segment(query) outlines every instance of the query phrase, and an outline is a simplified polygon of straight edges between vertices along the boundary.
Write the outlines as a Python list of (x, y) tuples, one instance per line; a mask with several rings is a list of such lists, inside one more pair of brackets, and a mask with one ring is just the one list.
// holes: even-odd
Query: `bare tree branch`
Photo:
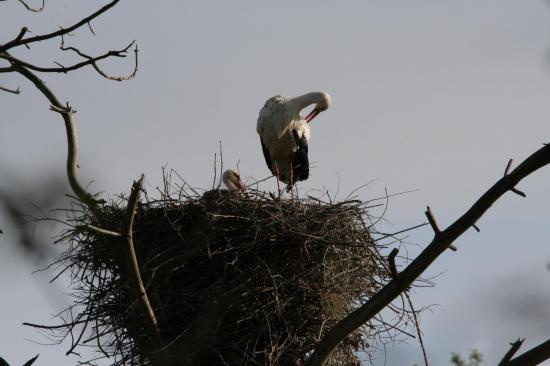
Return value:
[(18, 88), (14, 90), (14, 89), (7, 88), (0, 85), (0, 90), (10, 93), (16, 94), (20, 94), (21, 92), (20, 88), (18, 86)]
[(135, 77), (138, 69), (138, 48), (136, 44), (134, 51), (135, 58), (134, 59), (134, 67), (133, 71), (130, 75), (126, 76), (111, 76), (107, 74), (97, 65), (97, 61), (102, 59), (104, 55), (108, 55), (106, 57), (114, 56), (117, 57), (126, 57), (126, 54), (131, 46), (135, 44), (135, 41), (133, 41), (125, 48), (121, 50), (113, 51), (109, 51), (110, 55), (106, 54), (95, 58), (88, 55), (79, 50), (78, 48), (70, 46), (66, 47), (64, 44), (64, 38), (62, 35), (60, 49), (64, 51), (72, 51), (76, 53), (81, 57), (88, 59), (88, 64), (91, 64), (98, 73), (105, 78), (110, 80), (119, 81), (129, 80)]
[(67, 171), (68, 179), (71, 187), (77, 197), (85, 204), (92, 209), (101, 202), (97, 200), (83, 188), (78, 179), (78, 152), (76, 132), (73, 116), (75, 112), (69, 105), (63, 106), (53, 92), (46, 86), (44, 82), (29, 70), (23, 66), (17, 64), (13, 64), (14, 70), (33, 83), (51, 103), (51, 109), (61, 114), (65, 124), (67, 136), (68, 144)]
[[(63, 36), (76, 29), (86, 24), (91, 28), (91, 21), (114, 6), (120, 0), (114, 0), (92, 14), (70, 26), (48, 34), (25, 38), (29, 30), (24, 26), (12, 41), (0, 46), (0, 59), (9, 62), (11, 66), (0, 68), (0, 73), (17, 72), (33, 83), (46, 97), (51, 105), (51, 110), (61, 114), (65, 123), (68, 141), (67, 172), (70, 185), (77, 198), (93, 211), (95, 206), (103, 202), (97, 200), (83, 188), (79, 181), (77, 172), (78, 168), (76, 132), (74, 122), (74, 110), (67, 104), (62, 104), (55, 95), (34, 72), (48, 72), (67, 73), (91, 65), (99, 74), (107, 79), (121, 81), (133, 78), (137, 72), (138, 64), (138, 51), (136, 46), (134, 51), (135, 57), (135, 64), (133, 72), (128, 76), (109, 76), (98, 65), (99, 61), (113, 57), (126, 57), (129, 50), (136, 42), (132, 42), (121, 50), (112, 50), (98, 56), (90, 56), (74, 47), (65, 47)], [(59, 67), (40, 67), (13, 56), (7, 50), (20, 45), (27, 45), (31, 43), (54, 38), (61, 37), (61, 50), (75, 52), (86, 60), (66, 67), (58, 63)], [(19, 89), (15, 90), (0, 86), (0, 90), (15, 93), (19, 93)]]
[[(141, 273), (134, 245), (133, 236), (133, 225), (140, 194), (142, 187), (144, 176), (142, 175), (140, 179), (134, 182), (129, 199), (123, 231), (126, 243), (126, 251), (129, 268), (129, 275), (134, 288), (136, 299), (142, 309), (150, 339), (153, 345), (155, 351), (163, 350), (163, 344), (157, 319), (151, 305), (144, 285), (141, 277)], [(168, 365), (161, 362), (166, 356), (163, 351), (155, 353), (156, 362), (159, 365)]]
[(112, 76), (107, 74), (102, 70), (99, 68), (95, 62), (92, 64), (95, 70), (102, 76), (107, 79), (117, 81), (124, 81), (129, 80), (134, 78), (138, 70), (138, 49), (137, 44), (134, 49), (134, 68), (131, 74), (127, 76)]
[(498, 365), (499, 366), (533, 366), (538, 365), (547, 360), (550, 359), (550, 339), (533, 348), (518, 356), (510, 360), (510, 359), (519, 349), (522, 346), (524, 339), (522, 340), (518, 339), (517, 341), (511, 344), (511, 348), (505, 355)]
[[(550, 163), (550, 145), (546, 145), (534, 153), (510, 173), (504, 176), (480, 197), (469, 210), (443, 231), (436, 233), (432, 241), (399, 275), (399, 280), (393, 279), (365, 303), (342, 320), (329, 331), (321, 341), (309, 360), (309, 366), (323, 366), (331, 353), (346, 336), (371, 319), (403, 292), (403, 289), (410, 285), (459, 237), (469, 228), (505, 193), (512, 190), (521, 180), (540, 168)], [(550, 340), (547, 346), (550, 353)]]
[(45, 5), (45, 0), (42, 0), (42, 4), (40, 8), (34, 8), (30, 6), (23, 0), (18, 0), (26, 9), (32, 12), (40, 12), (44, 9)]
[(36, 360), (39, 356), (40, 355), (37, 355), (35, 356), (26, 362), (23, 366), (31, 366)]
[(23, 39), (23, 35), (27, 32), (22, 30), (18, 36), (14, 40), (10, 41), (3, 45), (0, 45), (0, 53), (8, 50), (14, 47), (22, 45), (27, 45), (34, 42), (39, 42), (45, 40), (51, 39), (71, 32), (90, 22), (92, 20), (105, 12), (117, 4), (121, 0), (114, 0), (109, 3), (101, 8), (97, 11), (90, 15), (82, 19), (68, 28), (64, 28), (57, 31), (42, 35), (40, 35)]
[(5, 59), (11, 63), (20, 65), (34, 71), (48, 73), (48, 72), (57, 73), (66, 73), (85, 67), (91, 64), (98, 73), (108, 79), (120, 81), (130, 79), (137, 73), (137, 45), (135, 51), (136, 58), (135, 63), (136, 65), (132, 74), (128, 77), (121, 77), (119, 78), (107, 76), (97, 65), (97, 61), (99, 61), (111, 57), (126, 57), (127, 50), (136, 42), (132, 41), (126, 48), (119, 50), (111, 50), (99, 56), (93, 57), (87, 55), (72, 47), (65, 48), (61, 47), (62, 50), (72, 50), (76, 52), (81, 56), (87, 59), (87, 60), (69, 66), (51, 67), (44, 67), (36, 66), (7, 54), (1, 55), (0, 53), (0, 59)]
[[(518, 351), (525, 339), (518, 339), (518, 340), (510, 344), (511, 347), (507, 352), (499, 363), (498, 366), (504, 366), (508, 365), (510, 360), (517, 351)], [(507, 175), (507, 172), (512, 162), (511, 158), (506, 169), (505, 175)]]

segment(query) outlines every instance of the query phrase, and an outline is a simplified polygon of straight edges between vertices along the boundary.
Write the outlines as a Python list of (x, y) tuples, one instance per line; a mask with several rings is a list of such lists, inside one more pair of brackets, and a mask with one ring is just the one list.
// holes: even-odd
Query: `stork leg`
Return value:
[(280, 174), (279, 170), (278, 165), (279, 164), (275, 163), (275, 173), (277, 184), (278, 196), (280, 197), (281, 192), (280, 187), (280, 180), (279, 178)]
[(293, 167), (291, 162), (289, 170), (289, 175), (288, 175), (290, 178), (289, 182), (290, 182), (287, 188), (287, 191), (290, 191), (291, 197), (292, 198), (294, 198), (293, 191), (293, 189), (295, 185), (293, 173)]

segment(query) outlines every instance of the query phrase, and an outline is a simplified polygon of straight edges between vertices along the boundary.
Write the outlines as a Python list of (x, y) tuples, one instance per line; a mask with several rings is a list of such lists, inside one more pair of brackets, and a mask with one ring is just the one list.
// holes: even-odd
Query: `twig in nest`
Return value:
[(143, 283), (141, 276), (140, 268), (134, 246), (133, 235), (133, 228), (134, 220), (144, 177), (143, 174), (138, 181), (134, 182), (128, 202), (128, 206), (126, 214), (126, 219), (124, 227), (124, 236), (126, 240), (128, 261), (130, 266), (130, 277), (133, 281), (135, 294), (138, 301), (141, 305), (145, 314), (148, 327), (151, 339), (155, 342), (156, 349), (162, 348), (162, 341), (160, 335), (160, 331), (156, 317), (152, 308)]

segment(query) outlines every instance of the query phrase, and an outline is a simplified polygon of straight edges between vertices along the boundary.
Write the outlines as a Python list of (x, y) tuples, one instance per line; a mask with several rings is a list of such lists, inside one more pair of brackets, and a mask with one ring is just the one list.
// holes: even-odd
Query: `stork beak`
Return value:
[(308, 122), (308, 123), (316, 117), (321, 111), (320, 109), (316, 107), (305, 117), (306, 122)]
[(245, 186), (243, 182), (239, 179), (235, 182), (236, 187), (237, 185), (238, 190), (243, 191), (244, 191), (246, 187)]

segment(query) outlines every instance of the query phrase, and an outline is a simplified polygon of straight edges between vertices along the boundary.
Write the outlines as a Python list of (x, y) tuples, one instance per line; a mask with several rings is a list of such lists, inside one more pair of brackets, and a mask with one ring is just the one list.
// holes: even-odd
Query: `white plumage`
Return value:
[[(267, 166), (276, 177), (291, 187), (296, 181), (305, 180), (309, 177), (308, 143), (311, 132), (308, 123), (322, 111), (328, 109), (331, 103), (331, 97), (325, 92), (312, 92), (307, 94), (293, 98), (281, 95), (275, 96), (267, 100), (264, 106), (260, 111), (257, 123), (257, 131), (260, 136), (263, 151)], [(301, 110), (315, 103), (314, 109), (304, 118), (300, 114)]]
[(245, 190), (245, 186), (241, 179), (239, 173), (231, 169), (229, 169), (224, 172), (222, 176), (222, 180), (223, 182), (230, 192), (241, 191)]

